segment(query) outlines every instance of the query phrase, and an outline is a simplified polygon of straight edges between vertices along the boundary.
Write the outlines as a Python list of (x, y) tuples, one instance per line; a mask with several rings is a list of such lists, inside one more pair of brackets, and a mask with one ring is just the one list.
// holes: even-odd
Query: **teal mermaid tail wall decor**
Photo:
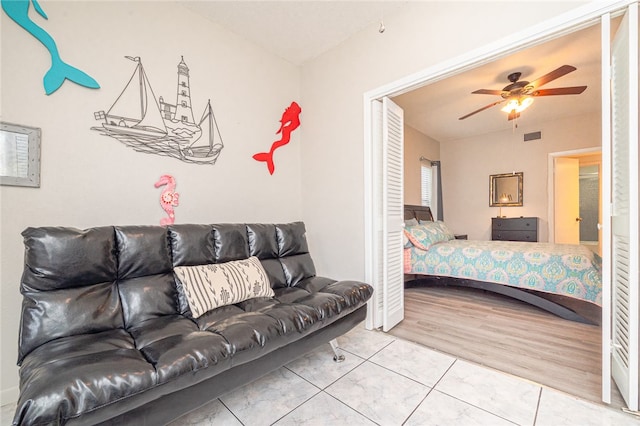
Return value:
[(96, 89), (100, 87), (98, 83), (90, 76), (84, 72), (64, 62), (61, 58), (58, 51), (56, 43), (49, 33), (32, 21), (28, 15), (30, 4), (33, 4), (35, 10), (45, 19), (49, 19), (39, 4), (37, 0), (0, 0), (3, 10), (10, 18), (44, 45), (51, 55), (51, 59), (52, 65), (45, 75), (43, 79), (44, 88), (47, 95), (51, 94), (61, 87), (65, 80), (69, 80), (82, 86)]

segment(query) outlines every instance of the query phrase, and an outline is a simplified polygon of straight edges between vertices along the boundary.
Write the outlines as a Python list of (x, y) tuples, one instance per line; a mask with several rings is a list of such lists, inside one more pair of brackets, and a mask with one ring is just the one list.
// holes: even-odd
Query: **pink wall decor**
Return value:
[(277, 134), (282, 133), (282, 138), (279, 140), (273, 143), (269, 152), (259, 153), (253, 155), (253, 158), (258, 161), (262, 161), (266, 162), (270, 174), (272, 175), (276, 169), (273, 160), (273, 154), (276, 149), (289, 143), (291, 134), (300, 124), (299, 114), (301, 113), (301, 107), (296, 102), (292, 102), (290, 106), (284, 112), (280, 121), (281, 125), (280, 129), (275, 133)]
[(161, 206), (168, 216), (168, 217), (160, 219), (160, 225), (163, 226), (173, 224), (175, 220), (174, 207), (179, 206), (179, 194), (175, 192), (176, 183), (174, 177), (170, 175), (162, 175), (158, 181), (153, 185), (157, 188), (162, 186), (166, 186), (160, 196), (160, 202)]

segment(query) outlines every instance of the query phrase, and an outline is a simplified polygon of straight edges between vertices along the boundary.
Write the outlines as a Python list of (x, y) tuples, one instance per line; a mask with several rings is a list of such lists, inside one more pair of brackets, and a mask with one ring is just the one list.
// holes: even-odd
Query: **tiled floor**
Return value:
[[(439, 353), (380, 332), (367, 331), (359, 327), (337, 340), (347, 359), (341, 364), (334, 364), (329, 344), (246, 386), (228, 394), (173, 422), (170, 426), (197, 425), (375, 425), (515, 425), (591, 425), (640, 426), (640, 418), (602, 406), (589, 403), (531, 382)], [(9, 424), (14, 408), (6, 406), (2, 408), (2, 425)]]

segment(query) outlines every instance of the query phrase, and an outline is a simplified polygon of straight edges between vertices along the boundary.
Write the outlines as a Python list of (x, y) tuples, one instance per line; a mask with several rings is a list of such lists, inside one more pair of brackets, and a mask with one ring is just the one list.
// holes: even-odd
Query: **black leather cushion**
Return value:
[(62, 424), (68, 419), (136, 394), (152, 387), (156, 382), (156, 373), (153, 367), (135, 347), (132, 337), (123, 330), (110, 330), (105, 332), (76, 336), (64, 337), (41, 346), (31, 352), (20, 369), (21, 389), (16, 418), (21, 420), (18, 424)]
[(269, 224), (247, 224), (247, 233), (250, 252), (250, 256), (256, 256), (260, 259), (272, 259), (278, 257), (278, 249), (275, 225)]
[(125, 327), (130, 327), (135, 324), (157, 316), (177, 314), (179, 308), (176, 299), (176, 291), (172, 268), (171, 248), (166, 228), (155, 226), (133, 226), (129, 227), (116, 227), (116, 238), (118, 250), (118, 286), (121, 298)]
[(316, 273), (314, 264), (309, 253), (294, 255), (281, 258), (281, 261), (286, 281), (288, 286), (296, 286), (301, 281), (307, 278), (313, 277)]
[(124, 327), (120, 301), (115, 283), (102, 283), (83, 287), (43, 292), (31, 291), (23, 292), (22, 317), (22, 326), (20, 331), (19, 352), (19, 363), (32, 350), (45, 343), (62, 337), (95, 332)]
[(284, 270), (281, 261), (277, 259), (262, 259), (261, 263), (266, 272), (270, 282), (272, 288), (286, 287), (287, 283)]
[(255, 312), (266, 315), (278, 321), (281, 325), (283, 334), (289, 334), (294, 332), (303, 333), (309, 331), (319, 318), (314, 310), (306, 306), (290, 303), (283, 303), (275, 299), (256, 298), (248, 300), (239, 304), (238, 307), (248, 312)]
[(269, 278), (272, 289), (286, 286), (287, 284), (283, 268), (281, 262), (277, 260), (279, 253), (276, 226), (271, 224), (247, 224), (247, 231), (250, 253), (253, 256), (257, 256), (260, 260)]
[(349, 307), (359, 306), (364, 301), (368, 300), (372, 294), (372, 287), (361, 282), (345, 280), (343, 281), (338, 281), (331, 284), (321, 290), (324, 293), (328, 293), (336, 295), (343, 299)]
[(309, 293), (313, 293), (315, 292), (322, 291), (332, 284), (336, 283), (336, 280), (331, 279), (323, 277), (312, 276), (302, 280), (298, 283), (297, 287), (301, 288), (305, 290)]
[(119, 283), (118, 287), (121, 298), (125, 327), (128, 328), (147, 320), (158, 316), (178, 314), (180, 310), (173, 271), (167, 273), (123, 280)]
[(282, 324), (275, 319), (263, 314), (251, 312), (246, 312), (235, 305), (229, 305), (237, 309), (223, 309), (227, 306), (216, 309), (197, 318), (197, 322), (200, 329), (216, 333), (223, 337), (230, 346), (233, 366), (257, 358), (260, 354), (268, 352), (281, 346), (286, 342)]
[[(183, 224), (179, 225), (173, 225), (169, 227), (168, 231), (173, 254), (173, 266), (191, 266), (209, 264), (215, 263), (215, 248), (213, 227), (211, 225)], [(175, 285), (177, 293), (178, 313), (191, 317), (192, 315), (185, 292), (180, 281), (175, 279)]]
[(23, 233), (25, 248), (25, 266), (21, 284), (21, 291), (23, 295), (22, 320), (19, 341), (18, 364), (32, 350), (42, 344), (61, 337), (107, 330), (124, 326), (116, 284), (117, 270), (115, 233), (113, 227), (102, 227), (83, 230), (64, 228), (27, 228)]
[(303, 222), (295, 222), (287, 224), (280, 224), (276, 225), (279, 254), (280, 257), (288, 256), (297, 254), (308, 253), (308, 247), (306, 239), (306, 229)]
[(213, 225), (214, 237), (214, 241), (215, 263), (221, 263), (234, 260), (245, 259), (249, 257), (249, 251), (247, 231), (245, 224), (223, 224), (219, 225)]
[(146, 321), (128, 330), (135, 339), (136, 344), (147, 360), (154, 365), (158, 375), (158, 383), (164, 383), (185, 374), (192, 374), (204, 368), (210, 369), (208, 377), (231, 367), (231, 345), (220, 335), (206, 331), (201, 331), (194, 322), (181, 316), (176, 315), (160, 317)]
[(21, 285), (23, 290), (50, 290), (70, 288), (111, 281), (115, 281), (117, 272), (115, 237), (113, 227), (103, 227), (81, 230), (70, 228), (42, 227), (44, 228), (27, 228), (23, 233), (25, 248), (25, 266)]
[(118, 251), (118, 278), (121, 280), (157, 274), (163, 274), (172, 271), (171, 250), (166, 228), (155, 226), (134, 226), (130, 227), (116, 227), (116, 235)]
[(173, 266), (190, 266), (215, 263), (214, 240), (213, 229), (211, 225), (182, 224), (169, 226), (169, 234), (173, 255)]
[(278, 300), (283, 303), (291, 303), (303, 297), (305, 297), (310, 293), (305, 290), (300, 288), (290, 287), (285, 287), (283, 288), (274, 289), (275, 297)]

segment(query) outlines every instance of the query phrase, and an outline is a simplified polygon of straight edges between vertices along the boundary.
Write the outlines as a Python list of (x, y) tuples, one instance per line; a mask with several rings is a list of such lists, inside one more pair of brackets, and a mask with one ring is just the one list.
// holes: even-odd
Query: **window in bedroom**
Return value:
[(421, 166), (421, 205), (431, 207), (433, 206), (432, 201), (432, 180), (432, 166), (423, 164)]

